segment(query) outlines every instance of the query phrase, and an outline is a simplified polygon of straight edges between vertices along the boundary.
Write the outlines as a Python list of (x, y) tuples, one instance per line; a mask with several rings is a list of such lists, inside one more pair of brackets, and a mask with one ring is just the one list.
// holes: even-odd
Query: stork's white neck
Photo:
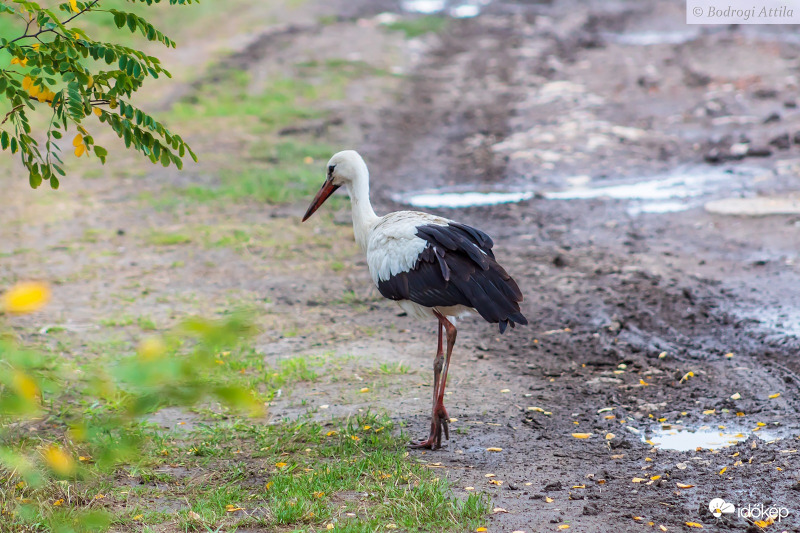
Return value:
[(372, 226), (380, 219), (375, 213), (371, 205), (369, 195), (369, 175), (365, 164), (358, 171), (354, 179), (345, 185), (351, 200), (352, 214), (355, 239), (363, 251), (366, 251), (369, 234)]

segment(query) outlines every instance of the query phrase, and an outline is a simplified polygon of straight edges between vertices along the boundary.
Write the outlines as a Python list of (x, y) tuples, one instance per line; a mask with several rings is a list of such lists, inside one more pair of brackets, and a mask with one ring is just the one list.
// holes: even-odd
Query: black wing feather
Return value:
[(519, 305), (523, 297), (518, 285), (496, 261), (492, 251), (493, 241), (486, 233), (466, 225), (452, 222), (445, 226), (435, 225), (424, 225), (417, 228), (417, 236), (428, 242), (411, 271), (400, 273), (378, 284), (378, 289), (384, 297), (395, 300), (409, 300), (427, 307), (445, 307), (459, 305), (475, 308), (487, 322), (498, 323), (501, 334), (509, 325), (528, 324), (527, 319), (522, 315)]

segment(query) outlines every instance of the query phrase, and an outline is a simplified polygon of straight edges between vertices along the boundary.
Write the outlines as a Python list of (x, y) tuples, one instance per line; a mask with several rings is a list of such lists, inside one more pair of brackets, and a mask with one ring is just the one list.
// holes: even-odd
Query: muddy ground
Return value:
[[(800, 531), (799, 419), (800, 343), (800, 213), (756, 217), (713, 214), (705, 203), (733, 197), (787, 197), (800, 188), (800, 112), (798, 108), (800, 45), (796, 28), (685, 26), (684, 2), (529, 2), (491, 2), (474, 18), (453, 19), (443, 32), (408, 40), (381, 32), (382, 12), (403, 13), (402, 6), (391, 2), (326, 3), (319, 12), (337, 19), (318, 25), (310, 7), (290, 16), (292, 26), (270, 25), (242, 43), (233, 65), (263, 77), (316, 53), (396, 66), (401, 76), (389, 89), (357, 84), (336, 107), (336, 124), (313, 124), (321, 139), (359, 149), (370, 166), (377, 212), (407, 208), (403, 201), (417, 191), (520, 191), (534, 194), (522, 202), (480, 207), (426, 209), (483, 228), (495, 238), (497, 256), (525, 292), (523, 310), (531, 324), (502, 335), (478, 319), (461, 321), (446, 401), (453, 433), (442, 451), (410, 453), (448, 476), (457, 492), (489, 492), (495, 512), (488, 520), (489, 532), (583, 531), (692, 531), (691, 523), (712, 531)], [(410, 371), (389, 375), (372, 395), (355, 395), (358, 374), (309, 386), (275, 402), (270, 415), (277, 419), (316, 409), (320, 416), (345, 415), (359, 409), (385, 409), (414, 437), (427, 433), (436, 325), (412, 321), (370, 288), (365, 262), (350, 243), (347, 210), (339, 210), (332, 240), (346, 266), (343, 271), (278, 265), (267, 272), (254, 265), (271, 257), (186, 248), (156, 253), (130, 243), (122, 232), (96, 245), (119, 254), (99, 266), (75, 265), (67, 250), (42, 272), (63, 275), (60, 291), (78, 310), (55, 304), (52, 320), (57, 324), (68, 314), (78, 330), (121, 304), (97, 299), (149, 275), (148, 294), (132, 304), (173, 319), (193, 304), (160, 306), (157, 295), (191, 294), (210, 310), (236, 293), (267, 304), (271, 320), (258, 345), (268, 358), (325, 353), (354, 355), (370, 363), (406, 364)], [(268, 217), (293, 227), (306, 207), (302, 202), (286, 207), (237, 206), (224, 213), (166, 213), (129, 202), (143, 187), (158, 190), (165, 180), (204, 179), (202, 168), (179, 175), (161, 173), (110, 183), (82, 181), (90, 201), (79, 195), (57, 213), (80, 222), (71, 228), (57, 221), (16, 228), (13, 247), (23, 247), (24, 235), (39, 235), (52, 247), (89, 227), (135, 230), (199, 221), (212, 226), (235, 218), (253, 225)], [(773, 525), (733, 515), (711, 516), (710, 499), (721, 498), (739, 507), (760, 504), (788, 509), (788, 517)], [(651, 183), (626, 194), (597, 193), (596, 188), (676, 178), (676, 191), (653, 195)], [(210, 77), (170, 93), (163, 106), (214, 82)], [(669, 449), (662, 433), (684, 434), (684, 451)], [(359, 306), (333, 303), (344, 287), (355, 291)], [(702, 432), (716, 433), (710, 441), (739, 443), (712, 451)], [(22, 272), (31, 263), (11, 257), (7, 271)], [(288, 323), (312, 326), (288, 336), (278, 331)], [(67, 274), (91, 269), (91, 279)]]

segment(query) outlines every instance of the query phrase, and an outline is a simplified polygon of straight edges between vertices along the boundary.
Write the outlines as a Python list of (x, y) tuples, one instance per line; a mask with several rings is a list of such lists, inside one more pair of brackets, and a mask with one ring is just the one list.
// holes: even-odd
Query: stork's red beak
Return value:
[(312, 201), (302, 220), (303, 222), (310, 218), (313, 214), (340, 186), (338, 185), (334, 185), (331, 180), (326, 180)]

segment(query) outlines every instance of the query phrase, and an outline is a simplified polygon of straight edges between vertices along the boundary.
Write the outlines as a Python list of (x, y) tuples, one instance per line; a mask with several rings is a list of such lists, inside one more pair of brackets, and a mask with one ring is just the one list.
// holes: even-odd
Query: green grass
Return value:
[(188, 235), (178, 232), (167, 232), (154, 230), (147, 235), (145, 240), (148, 245), (157, 246), (171, 246), (183, 244), (187, 244), (192, 242), (192, 237)]
[(427, 33), (438, 33), (443, 31), (447, 28), (448, 20), (446, 17), (434, 15), (428, 15), (400, 20), (386, 26), (391, 30), (400, 31), (404, 32), (407, 38), (413, 38), (418, 37)]
[[(476, 529), (490, 509), (487, 495), (477, 493), (457, 498), (440, 472), (410, 458), (406, 449), (407, 438), (386, 416), (369, 413), (344, 419), (314, 420), (310, 414), (272, 424), (209, 408), (194, 409), (195, 430), (164, 431), (143, 421), (139, 432), (142, 442), (125, 464), (76, 480), (32, 486), (21, 483), (14, 472), (0, 468), (0, 505), (5, 533), (37, 531), (104, 531), (108, 525), (114, 529), (141, 531), (234, 531), (238, 528), (264, 528), (271, 531), (333, 530), (343, 532), (381, 532), (392, 524), (405, 531), (436, 532), (458, 532)], [(319, 379), (321, 373), (329, 374), (328, 356), (285, 358), (270, 366), (262, 355), (246, 344), (218, 353), (216, 377), (233, 386), (244, 385), (261, 391), (260, 397), (272, 397), (278, 389), (285, 391)], [(85, 365), (112, 368), (125, 358), (125, 353), (107, 351), (88, 361), (60, 361), (69, 377), (94, 373)], [(49, 428), (34, 434), (25, 431), (0, 433), (0, 445), (16, 437), (17, 445), (35, 447), (48, 438)], [(106, 406), (91, 398), (80, 398), (87, 416), (99, 416), (114, 406), (114, 399), (106, 399)], [(48, 390), (48, 403), (71, 402), (69, 381), (56, 390)], [(97, 529), (68, 528), (94, 519)], [(380, 367), (380, 372), (406, 372), (405, 366)], [(56, 411), (48, 423), (48, 428), (61, 424)], [(51, 353), (43, 361), (56, 360), (61, 354)], [(31, 528), (31, 520), (40, 525)]]

